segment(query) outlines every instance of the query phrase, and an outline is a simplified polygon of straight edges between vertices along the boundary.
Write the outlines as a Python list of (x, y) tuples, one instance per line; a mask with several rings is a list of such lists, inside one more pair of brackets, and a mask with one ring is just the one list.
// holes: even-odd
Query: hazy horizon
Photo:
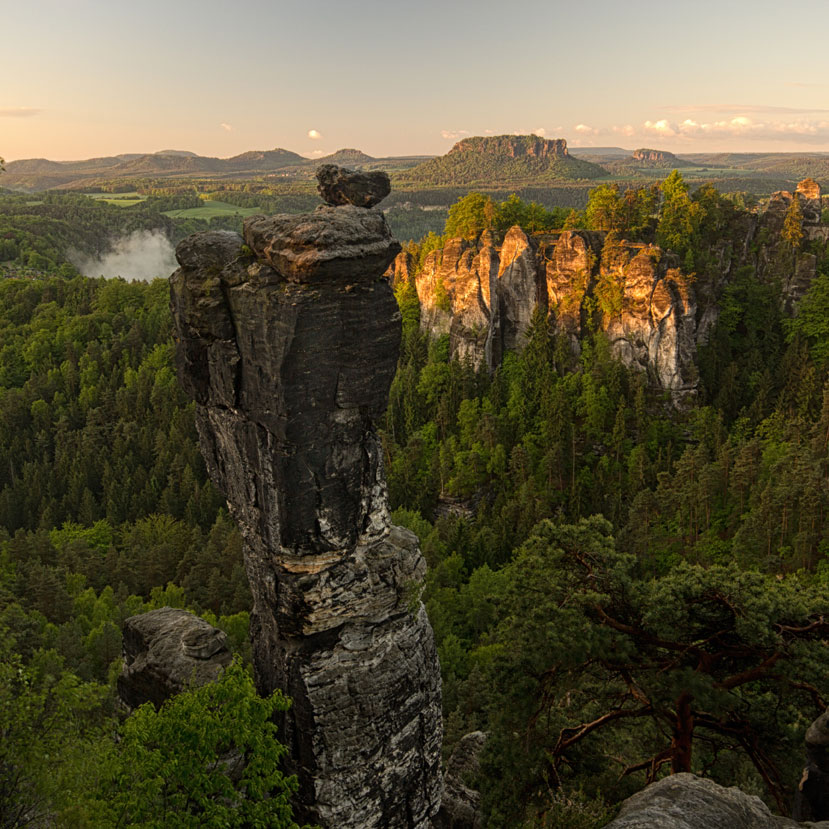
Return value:
[(829, 23), (829, 3), (799, 0), (784, 10), (769, 0), (676, 4), (639, 0), (624, 4), (602, 0), (577, 8), (573, 3), (527, 0), (515, 8), (487, 0), (399, 5), (373, 0), (276, 0), (245, 0), (233, 5), (146, 0), (138, 7), (92, 1), (31, 0), (5, 12), (0, 61), (8, 80), (0, 97), (0, 155), (9, 160), (36, 158), (72, 160), (176, 148), (223, 159), (253, 149), (283, 147), (313, 159), (350, 146), (376, 157), (444, 154), (458, 138), (474, 135), (535, 133), (582, 146), (654, 147), (675, 152), (829, 152), (829, 57), (821, 38)]

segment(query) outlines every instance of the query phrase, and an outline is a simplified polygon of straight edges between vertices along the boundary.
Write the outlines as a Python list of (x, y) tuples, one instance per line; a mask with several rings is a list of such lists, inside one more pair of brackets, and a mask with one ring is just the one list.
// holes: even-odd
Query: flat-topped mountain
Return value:
[(634, 160), (645, 166), (673, 169), (685, 167), (697, 167), (695, 163), (679, 157), (669, 151), (646, 148), (640, 148), (633, 151), (632, 156)]
[(608, 172), (601, 166), (570, 156), (565, 139), (546, 139), (533, 135), (504, 135), (488, 137), (472, 137), (461, 140), (445, 155), (434, 158), (419, 165), (401, 176), (402, 180), (414, 183), (431, 184), (468, 185), (496, 180), (501, 184), (536, 181), (595, 179), (606, 177)]

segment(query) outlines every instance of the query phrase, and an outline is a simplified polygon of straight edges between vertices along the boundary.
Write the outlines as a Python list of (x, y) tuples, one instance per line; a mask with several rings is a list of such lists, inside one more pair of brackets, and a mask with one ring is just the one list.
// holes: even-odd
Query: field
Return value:
[(90, 193), (84, 194), (90, 197), (103, 202), (121, 207), (128, 207), (140, 203), (146, 199), (146, 197), (135, 192), (130, 193), (121, 193), (117, 194), (107, 193)]
[(181, 209), (165, 211), (164, 215), (174, 218), (200, 218), (208, 220), (218, 216), (236, 215), (244, 217), (263, 212), (261, 208), (255, 207), (241, 207), (224, 202), (212, 201), (205, 201), (203, 207)]

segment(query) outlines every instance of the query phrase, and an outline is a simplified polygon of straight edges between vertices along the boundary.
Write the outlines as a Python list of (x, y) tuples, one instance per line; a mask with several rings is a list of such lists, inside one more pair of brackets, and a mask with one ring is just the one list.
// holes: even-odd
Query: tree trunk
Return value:
[(676, 719), (671, 747), (671, 773), (691, 772), (692, 744), (694, 721), (691, 705), (691, 695), (687, 692), (683, 692), (676, 701)]

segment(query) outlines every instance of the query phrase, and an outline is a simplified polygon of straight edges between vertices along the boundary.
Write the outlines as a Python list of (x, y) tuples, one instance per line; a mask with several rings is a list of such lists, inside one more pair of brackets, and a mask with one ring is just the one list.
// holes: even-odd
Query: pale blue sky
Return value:
[(33, 157), (64, 159), (175, 148), (224, 157), (248, 150), (283, 147), (311, 156), (353, 146), (376, 156), (444, 153), (459, 136), (537, 131), (580, 145), (652, 146), (686, 152), (713, 150), (829, 150), (829, 1), (793, 0), (788, 4), (759, 0), (677, 2), (645, 0), (562, 3), (557, 0), (380, 2), (376, 0), (251, 0), (221, 1), (163, 0), (0, 0), (0, 155), (9, 159)]

